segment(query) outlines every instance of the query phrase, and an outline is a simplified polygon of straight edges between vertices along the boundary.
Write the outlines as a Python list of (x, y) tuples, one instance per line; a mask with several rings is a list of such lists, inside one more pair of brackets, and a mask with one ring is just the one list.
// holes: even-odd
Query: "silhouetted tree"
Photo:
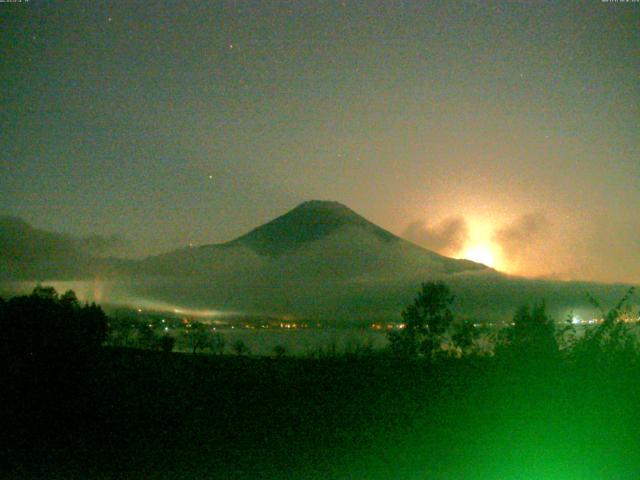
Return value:
[(4, 355), (35, 359), (68, 356), (91, 352), (100, 347), (105, 340), (107, 331), (107, 317), (99, 306), (94, 304), (81, 306), (73, 292), (69, 290), (60, 298), (54, 288), (37, 285), (30, 296), (19, 296), (11, 298), (0, 310), (0, 330), (4, 339), (2, 346)]
[(159, 345), (161, 350), (167, 353), (171, 352), (173, 349), (175, 345), (175, 338), (172, 336), (168, 335), (164, 335), (159, 338)]
[(630, 307), (630, 300), (634, 292), (634, 287), (631, 287), (616, 305), (606, 313), (598, 301), (590, 295), (588, 297), (593, 306), (600, 310), (601, 318), (601, 323), (586, 330), (584, 336), (575, 343), (574, 356), (580, 361), (586, 362), (607, 363), (619, 361), (624, 362), (632, 360), (638, 354), (638, 337), (632, 334), (629, 324), (624, 321), (623, 316), (633, 316)]
[(388, 333), (391, 349), (397, 356), (414, 356), (420, 353), (430, 358), (436, 350), (440, 349), (444, 335), (450, 327), (453, 317), (450, 307), (454, 299), (447, 285), (441, 282), (428, 282), (422, 284), (421, 290), (413, 303), (405, 308), (402, 312), (403, 324), (404, 328)]
[(126, 346), (130, 347), (137, 346), (138, 325), (139, 321), (130, 316), (126, 315), (122, 316), (120, 315), (115, 317), (111, 317), (109, 323), (109, 329), (107, 341), (109, 345), (121, 347), (122, 346)]
[(280, 345), (276, 345), (273, 349), (273, 353), (276, 358), (281, 358), (285, 356), (286, 354), (286, 349), (284, 346)]
[(577, 333), (574, 323), (574, 316), (573, 312), (570, 312), (562, 323), (556, 327), (556, 339), (559, 349), (565, 353), (573, 351), (577, 341)]
[(68, 308), (79, 308), (80, 304), (74, 291), (73, 290), (69, 290), (59, 297), (60, 304)]
[(159, 349), (159, 337), (154, 330), (153, 327), (148, 324), (141, 322), (137, 324), (137, 343), (139, 348), (154, 350)]
[(236, 355), (240, 356), (249, 353), (249, 349), (248, 347), (242, 339), (238, 339), (233, 343), (232, 347)]
[(547, 315), (545, 303), (542, 301), (537, 303), (532, 307), (525, 305), (518, 308), (513, 318), (513, 325), (501, 332), (501, 343), (497, 348), (497, 353), (515, 355), (523, 359), (534, 361), (552, 358), (558, 353), (558, 346), (556, 338), (555, 326), (553, 320)]
[(455, 325), (451, 338), (452, 344), (459, 349), (462, 355), (470, 355), (473, 351), (475, 342), (480, 336), (481, 330), (474, 325), (474, 322), (466, 320)]
[(31, 296), (40, 298), (45, 299), (54, 300), (58, 300), (58, 295), (54, 287), (48, 287), (38, 284), (33, 290)]
[(199, 322), (193, 322), (188, 332), (189, 342), (193, 354), (212, 347), (212, 334), (207, 325)]
[[(80, 307), (76, 304), (71, 303), (69, 307), (76, 312), (78, 319), (78, 327), (81, 337), (80, 341), (93, 348), (102, 345), (106, 339), (108, 331), (108, 323), (107, 318), (100, 306), (93, 303)], [(75, 298), (75, 294), (72, 296)]]
[(212, 336), (211, 341), (211, 349), (215, 355), (219, 355), (223, 354), (226, 343), (225, 337), (219, 332), (215, 332)]
[(364, 338), (358, 335), (354, 335), (347, 338), (344, 347), (342, 355), (346, 358), (360, 358), (373, 356), (374, 348), (372, 342), (368, 338)]

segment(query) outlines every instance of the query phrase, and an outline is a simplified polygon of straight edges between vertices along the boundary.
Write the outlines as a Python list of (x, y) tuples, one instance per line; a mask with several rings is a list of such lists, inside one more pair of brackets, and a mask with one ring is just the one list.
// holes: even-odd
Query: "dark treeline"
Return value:
[(101, 308), (94, 303), (81, 305), (74, 292), (70, 290), (60, 295), (51, 287), (37, 286), (29, 296), (18, 296), (5, 301), (0, 297), (0, 324), (2, 331), (0, 353), (6, 360), (40, 362), (57, 360), (63, 357), (94, 353), (106, 341), (108, 324), (107, 318)]
[[(0, 301), (2, 373), (2, 462), (7, 478), (128, 478), (322, 479), (333, 478), (399, 479), (520, 478), (584, 478), (635, 479), (640, 468), (640, 414), (636, 406), (640, 393), (640, 364), (635, 326), (624, 320), (637, 317), (628, 307), (632, 291), (606, 312), (599, 323), (577, 330), (569, 320), (557, 324), (548, 316), (542, 302), (517, 309), (512, 324), (497, 332), (487, 332), (470, 322), (457, 320), (451, 312), (454, 297), (446, 284), (426, 283), (402, 314), (404, 327), (389, 332), (389, 349), (377, 352), (367, 349), (315, 358), (293, 358), (280, 350), (267, 357), (245, 355), (247, 346), (231, 345), (232, 356), (169, 353), (174, 345), (163, 346), (165, 335), (148, 334), (135, 323), (135, 341), (149, 340), (143, 348), (105, 346), (114, 322), (96, 305), (82, 305), (71, 291), (59, 296), (52, 288), (37, 287), (31, 295)], [(190, 351), (219, 353), (205, 325), (192, 327)]]
[(429, 282), (423, 284), (419, 293), (411, 304), (402, 311), (403, 328), (389, 333), (390, 350), (395, 356), (404, 358), (419, 357), (430, 360), (447, 357), (495, 356), (510, 362), (529, 365), (551, 361), (570, 360), (590, 363), (637, 362), (640, 354), (637, 329), (640, 313), (633, 312), (630, 301), (634, 291), (633, 286), (609, 311), (604, 311), (596, 299), (588, 296), (594, 307), (600, 311), (600, 318), (592, 324), (576, 327), (571, 314), (562, 322), (557, 322), (547, 314), (544, 301), (539, 301), (532, 305), (523, 305), (515, 313), (511, 324), (500, 330), (491, 332), (469, 320), (455, 321), (451, 308), (455, 298), (446, 284), (439, 282)]

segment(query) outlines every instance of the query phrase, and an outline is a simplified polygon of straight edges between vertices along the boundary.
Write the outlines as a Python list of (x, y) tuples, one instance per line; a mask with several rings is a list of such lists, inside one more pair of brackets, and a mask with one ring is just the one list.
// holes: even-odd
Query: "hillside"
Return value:
[(328, 236), (348, 227), (360, 230), (383, 242), (397, 242), (401, 239), (367, 220), (339, 202), (314, 200), (305, 202), (283, 215), (225, 244), (227, 246), (238, 246), (247, 247), (262, 255), (277, 256), (294, 250), (310, 242), (322, 240)]
[(347, 207), (337, 202), (321, 201), (309, 201), (301, 204), (285, 214), (229, 242), (182, 249), (146, 259), (143, 263), (145, 273), (174, 275), (183, 274), (216, 275), (221, 272), (254, 270), (270, 277), (280, 275), (293, 276), (306, 279), (329, 275), (338, 278), (348, 277), (353, 279), (366, 275), (389, 278), (411, 271), (426, 270), (425, 274), (432, 273), (453, 273), (486, 270), (486, 266), (469, 261), (448, 258), (422, 248), (398, 237), (370, 222)]
[(544, 298), (553, 316), (562, 320), (570, 311), (582, 315), (594, 314), (585, 294), (590, 293), (608, 306), (616, 303), (628, 286), (527, 279), (509, 276), (477, 263), (445, 257), (404, 240), (377, 226), (338, 202), (309, 201), (231, 241), (176, 250), (141, 260), (126, 260), (100, 256), (94, 241), (40, 230), (10, 217), (0, 222), (0, 294), (7, 295), (28, 287), (15, 281), (55, 283), (64, 280), (57, 289), (72, 288), (91, 299), (101, 302), (160, 308), (178, 307), (262, 315), (290, 315), (339, 322), (369, 322), (375, 320), (398, 320), (400, 311), (413, 297), (421, 282), (434, 279), (444, 280), (456, 294), (455, 309), (460, 316), (488, 320), (509, 318), (520, 304)]

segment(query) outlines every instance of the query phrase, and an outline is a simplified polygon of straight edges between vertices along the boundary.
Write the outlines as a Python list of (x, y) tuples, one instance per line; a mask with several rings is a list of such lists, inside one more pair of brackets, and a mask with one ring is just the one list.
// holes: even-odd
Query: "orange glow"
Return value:
[(492, 245), (484, 243), (479, 244), (474, 244), (466, 246), (465, 248), (459, 256), (466, 259), (486, 265), (493, 268), (498, 268), (499, 261), (496, 250)]
[(466, 259), (483, 264), (492, 268), (503, 271), (507, 270), (504, 260), (502, 250), (499, 245), (495, 243), (493, 239), (496, 229), (496, 225), (502, 224), (502, 218), (498, 216), (485, 213), (484, 215), (473, 214), (469, 213), (466, 217), (469, 235), (464, 245), (455, 256), (458, 258)]

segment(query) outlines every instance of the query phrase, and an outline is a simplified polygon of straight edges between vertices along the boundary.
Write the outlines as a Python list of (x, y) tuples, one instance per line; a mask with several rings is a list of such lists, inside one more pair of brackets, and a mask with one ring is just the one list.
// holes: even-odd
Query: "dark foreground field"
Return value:
[(532, 368), (493, 359), (448, 361), (437, 365), (391, 361), (385, 358), (283, 359), (199, 356), (108, 349), (72, 368), (15, 366), (4, 372), (1, 470), (6, 478), (27, 479), (33, 478), (284, 479), (635, 479), (640, 478), (640, 372), (634, 367), (610, 366), (598, 369), (561, 363)]

